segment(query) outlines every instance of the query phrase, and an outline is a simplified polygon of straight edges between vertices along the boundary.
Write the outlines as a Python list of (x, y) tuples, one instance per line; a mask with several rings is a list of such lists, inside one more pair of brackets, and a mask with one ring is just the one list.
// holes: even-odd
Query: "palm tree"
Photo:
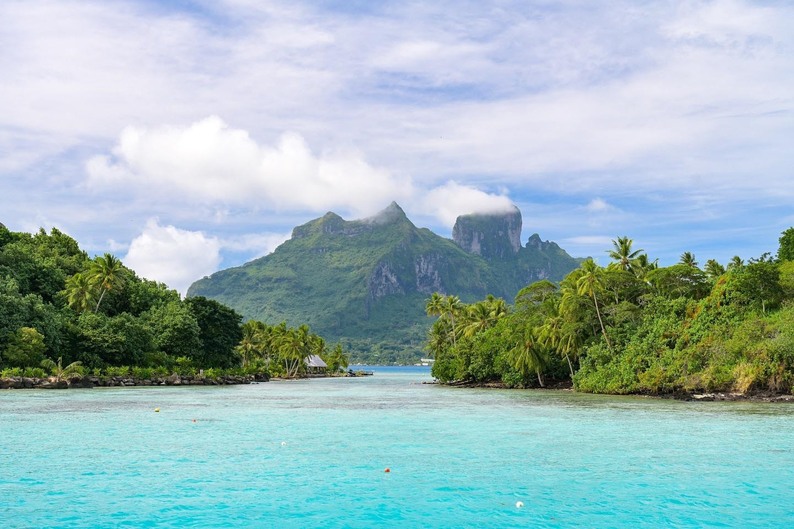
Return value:
[(658, 259), (655, 259), (652, 263), (649, 259), (648, 255), (643, 253), (637, 256), (636, 260), (636, 265), (633, 270), (636, 276), (643, 281), (647, 283), (647, 276), (648, 272), (658, 269)]
[(305, 361), (309, 355), (314, 354), (311, 349), (314, 348), (321, 351), (324, 346), (324, 340), (321, 345), (315, 341), (309, 331), (309, 327), (305, 324), (295, 329), (288, 329), (281, 342), (280, 353), (285, 365), (286, 376), (289, 378), (297, 377), (301, 370), (305, 368)]
[(540, 386), (544, 387), (541, 372), (546, 363), (543, 353), (536, 340), (531, 327), (527, 327), (519, 337), (519, 341), (514, 348), (509, 351), (509, 360), (511, 365), (525, 377), (531, 372), (535, 371)]
[(613, 250), (608, 251), (609, 257), (614, 260), (616, 265), (621, 269), (625, 271), (633, 271), (637, 266), (637, 260), (643, 250), (641, 249), (632, 251), (633, 240), (624, 235), (616, 240), (612, 240)]
[(738, 255), (733, 257), (732, 258), (727, 266), (728, 271), (729, 270), (736, 270), (740, 269), (744, 267), (744, 262)]
[(582, 263), (581, 268), (583, 272), (577, 283), (577, 292), (581, 295), (588, 295), (592, 298), (596, 311), (600, 326), (608, 347), (612, 349), (609, 339), (604, 326), (599, 307), (596, 293), (602, 288), (601, 276), (602, 272), (601, 268), (592, 259), (588, 259)]
[(428, 316), (441, 316), (444, 312), (444, 296), (435, 291), (426, 301), (426, 312)]
[(693, 253), (687, 251), (682, 254), (680, 258), (679, 264), (683, 264), (692, 268), (697, 268), (698, 264)]
[(461, 312), (459, 324), (459, 333), (467, 337), (471, 337), (491, 327), (503, 316), (507, 313), (507, 306), (503, 299), (494, 297), (493, 295), (489, 294), (486, 299), (473, 304), (466, 306), (466, 310)]
[(344, 352), (341, 344), (337, 344), (328, 356), (326, 362), (331, 373), (341, 372), (348, 368), (349, 364), (349, 360), (347, 356)]
[(720, 263), (713, 259), (709, 259), (706, 263), (704, 271), (709, 278), (713, 280), (718, 278), (725, 273), (725, 269)]
[(125, 279), (125, 271), (121, 261), (111, 254), (107, 253), (104, 256), (98, 257), (91, 263), (88, 273), (93, 282), (100, 288), (100, 295), (95, 308), (97, 313), (105, 293), (111, 290), (122, 287)]
[(56, 362), (49, 358), (46, 359), (41, 362), (41, 366), (52, 374), (56, 381), (61, 381), (73, 375), (81, 374), (81, 362), (75, 361), (64, 367), (62, 365), (62, 357), (59, 357)]
[(90, 309), (93, 305), (93, 301), (95, 289), (91, 279), (86, 273), (77, 273), (66, 280), (65, 289), (67, 296), (67, 302), (70, 307), (75, 310), (82, 313)]
[(448, 319), (450, 326), (451, 337), (453, 346), (456, 346), (456, 335), (459, 331), (456, 326), (456, 317), (459, 316), (465, 307), (458, 297), (459, 296), (449, 295), (444, 298), (442, 303), (443, 313), (441, 317)]
[(243, 324), (242, 328), (243, 336), (241, 341), (235, 349), (241, 357), (243, 367), (247, 367), (251, 359), (264, 356), (266, 342), (266, 338), (264, 330), (264, 324), (255, 320), (251, 320)]

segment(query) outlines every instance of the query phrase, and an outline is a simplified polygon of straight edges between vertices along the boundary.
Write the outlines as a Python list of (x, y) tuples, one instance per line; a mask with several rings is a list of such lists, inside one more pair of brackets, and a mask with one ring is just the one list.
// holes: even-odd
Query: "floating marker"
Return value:
[(287, 444), (287, 442), (286, 441), (282, 441), (281, 444), (281, 446), (286, 446)]
[(390, 473), (390, 468), (388, 467), (387, 466), (384, 470), (385, 473)]
[(158, 408), (160, 407), (156, 408), (155, 407), (154, 412), (160, 412), (160, 408)]
[(515, 505), (516, 505), (516, 508), (522, 508), (524, 507), (524, 503), (521, 501), (517, 501)]
[(192, 419), (192, 422), (195, 423), (198, 421), (196, 419)]

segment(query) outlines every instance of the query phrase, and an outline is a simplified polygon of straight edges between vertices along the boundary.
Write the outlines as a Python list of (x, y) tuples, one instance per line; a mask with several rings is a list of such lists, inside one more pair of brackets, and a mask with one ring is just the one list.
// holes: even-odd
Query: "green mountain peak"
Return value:
[(415, 227), (397, 203), (393, 203), (371, 217), (348, 221), (332, 212), (294, 228), (291, 238), (270, 254), (239, 267), (223, 270), (196, 282), (189, 289), (188, 296), (205, 296), (230, 306), (247, 318), (274, 324), (284, 321), (293, 326), (306, 323), (317, 333), (331, 341), (341, 341), (362, 359), (386, 363), (420, 357), (431, 320), (425, 316), (425, 300), (434, 292), (458, 295), (463, 301), (473, 301), (491, 293), (511, 301), (519, 289), (538, 279), (559, 280), (579, 263), (553, 243), (529, 244), (525, 247), (520, 245), (521, 214), (518, 208), (502, 213), (466, 215), (457, 218), (452, 241), (439, 236), (427, 229)]

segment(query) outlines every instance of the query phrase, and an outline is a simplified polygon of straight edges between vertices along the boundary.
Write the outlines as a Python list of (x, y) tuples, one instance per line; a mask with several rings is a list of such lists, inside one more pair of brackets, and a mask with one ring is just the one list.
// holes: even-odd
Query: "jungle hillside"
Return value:
[(305, 325), (288, 326), (285, 322), (268, 324), (255, 320), (246, 321), (234, 310), (216, 301), (199, 296), (184, 299), (164, 284), (142, 279), (111, 253), (89, 258), (74, 239), (54, 228), (48, 233), (42, 229), (37, 233), (11, 232), (0, 223), (0, 377), (53, 377), (59, 380), (88, 376), (131, 376), (140, 380), (166, 377), (174, 374), (183, 376), (254, 375), (266, 379), (273, 376), (294, 378), (306, 375), (309, 357), (318, 356), (323, 359), (331, 373), (345, 370), (349, 358), (340, 344), (331, 345)]
[(612, 262), (603, 268), (589, 258), (557, 284), (544, 279), (522, 288), (511, 305), (493, 295), (468, 305), (455, 296), (434, 293), (426, 302), (426, 312), (436, 318), (426, 346), (435, 359), (432, 372), (442, 382), (456, 384), (499, 384), (508, 387), (571, 386), (579, 391), (596, 393), (668, 395), (719, 392), (789, 394), (794, 386), (794, 227), (782, 233), (777, 255), (765, 254), (746, 261), (736, 255), (725, 265), (711, 259), (701, 265), (691, 252), (683, 252), (678, 263), (662, 268), (628, 237), (618, 237), (606, 252)]

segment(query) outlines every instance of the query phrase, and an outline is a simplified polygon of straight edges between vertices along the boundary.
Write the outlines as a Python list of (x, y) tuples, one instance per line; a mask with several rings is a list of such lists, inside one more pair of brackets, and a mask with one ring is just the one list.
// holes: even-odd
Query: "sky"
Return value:
[(713, 258), (725, 264), (734, 254), (746, 259), (777, 251), (780, 234), (794, 222), (794, 1), (476, 0), (435, 1), (287, 0), (59, 0), (2, 0), (0, 8), (0, 219), (10, 230), (34, 232), (55, 227), (75, 238), (90, 255), (113, 253), (142, 277), (163, 282), (183, 293), (194, 280), (272, 252), (298, 226), (331, 210), (349, 220), (369, 216), (397, 201), (415, 224), (449, 238), (457, 215), (519, 207), (523, 215), (523, 243), (535, 232), (578, 257), (591, 256), (604, 265), (612, 240), (625, 235), (662, 265), (674, 264), (685, 251), (693, 252), (700, 263)]

